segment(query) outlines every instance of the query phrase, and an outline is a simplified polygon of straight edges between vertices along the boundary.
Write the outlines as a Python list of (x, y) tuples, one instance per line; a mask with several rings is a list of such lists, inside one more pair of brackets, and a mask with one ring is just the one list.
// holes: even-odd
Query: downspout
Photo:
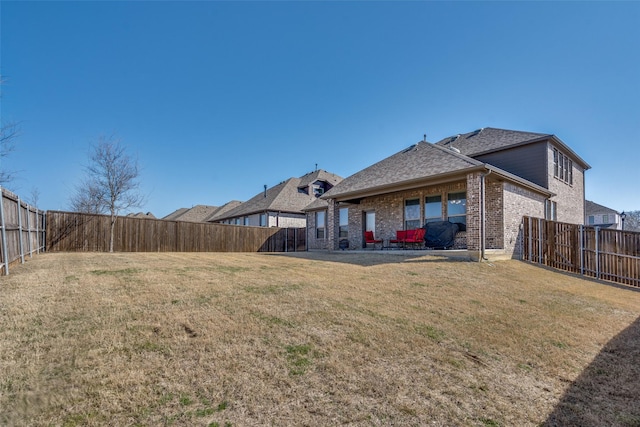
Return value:
[(481, 210), (480, 245), (480, 249), (481, 255), (480, 260), (489, 261), (486, 257), (486, 193), (486, 177), (491, 174), (492, 170), (489, 170), (481, 175)]

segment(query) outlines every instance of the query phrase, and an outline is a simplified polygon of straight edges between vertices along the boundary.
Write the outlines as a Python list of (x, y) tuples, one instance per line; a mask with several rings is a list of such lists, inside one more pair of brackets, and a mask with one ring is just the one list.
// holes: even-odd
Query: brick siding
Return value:
[[(584, 170), (573, 160), (573, 183), (569, 184), (558, 178), (554, 178), (554, 160), (553, 149), (557, 148), (561, 153), (566, 154), (560, 147), (554, 147), (550, 142), (548, 145), (548, 176), (549, 182), (548, 189), (552, 192), (556, 194), (551, 200), (557, 203), (557, 221), (578, 224), (584, 224), (584, 219), (585, 215), (584, 210), (584, 191)], [(545, 218), (542, 214), (541, 218)]]

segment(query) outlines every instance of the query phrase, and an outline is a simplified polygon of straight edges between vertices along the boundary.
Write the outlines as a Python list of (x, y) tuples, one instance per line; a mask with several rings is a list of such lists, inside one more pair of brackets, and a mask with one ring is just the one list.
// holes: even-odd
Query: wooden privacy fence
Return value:
[(0, 275), (7, 275), (11, 264), (19, 260), (24, 264), (26, 256), (32, 257), (34, 252), (38, 254), (40, 250), (44, 250), (45, 213), (20, 200), (18, 196), (11, 192), (0, 187), (1, 198), (0, 209)]
[(640, 287), (640, 233), (608, 229), (556, 222), (532, 217), (523, 217), (523, 252), (525, 260), (603, 280)]
[[(114, 233), (114, 251), (121, 252), (290, 252), (306, 250), (305, 228), (276, 228), (254, 227), (207, 223), (199, 223), (128, 217), (117, 217)], [(110, 223), (110, 216), (54, 211), (47, 211), (47, 251), (109, 251)]]

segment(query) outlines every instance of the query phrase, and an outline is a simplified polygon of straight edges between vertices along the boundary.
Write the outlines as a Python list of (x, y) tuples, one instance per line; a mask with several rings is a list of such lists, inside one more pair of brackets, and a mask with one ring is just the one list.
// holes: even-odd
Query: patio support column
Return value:
[(467, 240), (467, 249), (472, 259), (480, 261), (482, 256), (482, 220), (483, 216), (482, 211), (482, 172), (475, 172), (467, 175), (467, 230), (466, 234)]
[(328, 199), (327, 216), (327, 249), (332, 250), (338, 250), (339, 248), (338, 236), (339, 214), (337, 211), (337, 204), (335, 199)]

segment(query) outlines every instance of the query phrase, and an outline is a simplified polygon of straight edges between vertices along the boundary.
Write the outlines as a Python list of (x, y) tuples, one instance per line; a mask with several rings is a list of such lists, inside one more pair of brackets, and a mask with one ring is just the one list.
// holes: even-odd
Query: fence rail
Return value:
[(19, 261), (25, 263), (25, 257), (31, 257), (45, 248), (45, 213), (20, 200), (19, 196), (7, 190), (0, 187), (1, 198), (0, 207), (0, 275), (8, 275), (11, 264)]
[(524, 217), (523, 222), (523, 251), (525, 260), (562, 270), (581, 274), (587, 276), (623, 284), (640, 287), (640, 233), (591, 227), (550, 221), (538, 218)]
[[(123, 252), (289, 252), (306, 250), (305, 229), (293, 228), (276, 228), (254, 227), (207, 223), (199, 223), (128, 217), (118, 217), (115, 224), (114, 251)], [(101, 251), (105, 252), (109, 250), (110, 216), (54, 211), (47, 211), (47, 251)]]

